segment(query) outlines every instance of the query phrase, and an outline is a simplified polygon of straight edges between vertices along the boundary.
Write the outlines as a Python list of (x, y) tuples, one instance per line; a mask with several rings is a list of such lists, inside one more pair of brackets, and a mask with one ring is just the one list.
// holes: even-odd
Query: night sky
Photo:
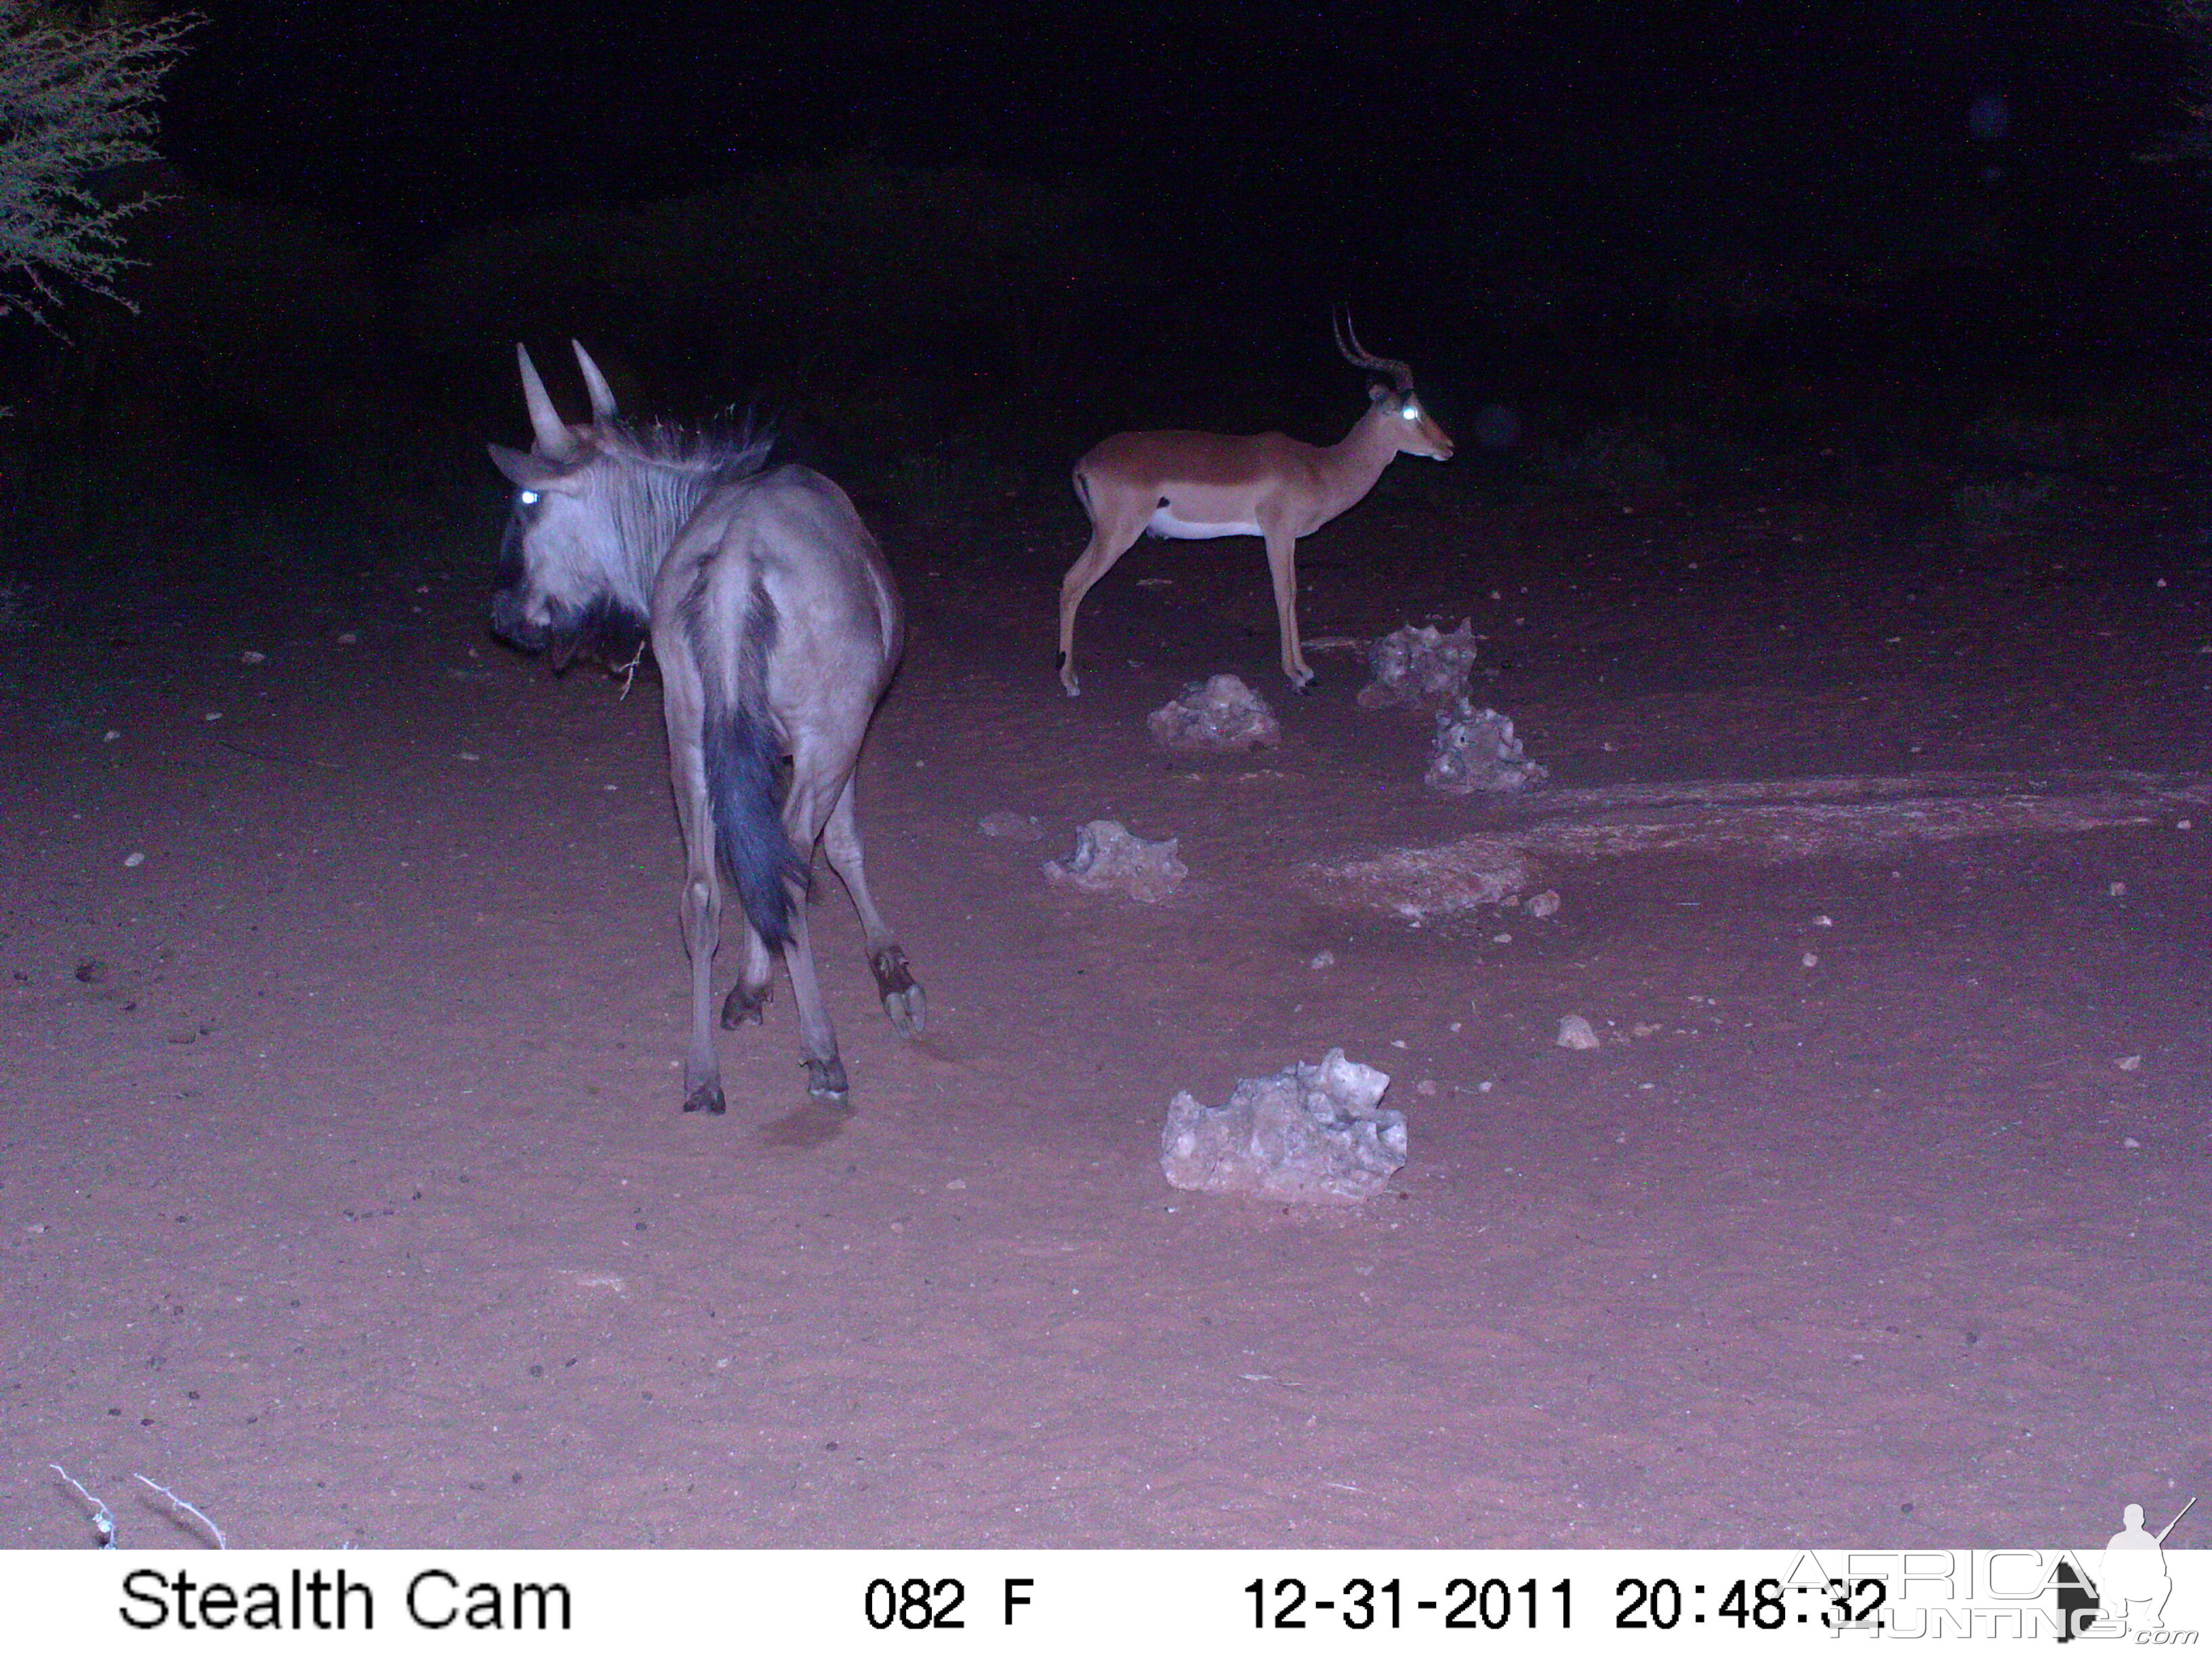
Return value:
[(1271, 246), (1338, 240), (1370, 258), (1377, 238), (1497, 252), (1618, 234), (1864, 242), (1884, 220), (1963, 191), (1991, 190), (2022, 234), (2086, 258), (2162, 262), (2197, 234), (2188, 181), (2133, 159), (2178, 121), (2182, 55), (2149, 3), (1863, 0), (1850, 6), (1477, 0), (1455, 5), (964, 6), (644, 7), (586, 1), (416, 6), (204, 0), (209, 19), (168, 101), (166, 149), (209, 189), (314, 209), (378, 248), (412, 252), (460, 227), (578, 204), (608, 206), (710, 187), (759, 166), (860, 155), (887, 162), (975, 165), (1081, 185), (1147, 215), (1157, 231), (1206, 218)]

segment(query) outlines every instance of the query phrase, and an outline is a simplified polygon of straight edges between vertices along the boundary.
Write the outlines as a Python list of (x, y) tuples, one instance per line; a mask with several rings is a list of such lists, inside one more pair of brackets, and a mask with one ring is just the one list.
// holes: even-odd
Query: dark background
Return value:
[(1564, 0), (1433, 6), (665, 8), (580, 3), (400, 7), (212, 1), (165, 101), (163, 204), (139, 222), (135, 316), (101, 301), (72, 307), (59, 340), (16, 330), (4, 350), (19, 533), (36, 538), (72, 455), (125, 448), (150, 469), (184, 447), (233, 477), (266, 481), (329, 471), (380, 508), (499, 495), (469, 445), (520, 432), (511, 343), (526, 338), (572, 401), (562, 342), (583, 337), (636, 411), (703, 416), (751, 404), (896, 505), (931, 507), (1060, 480), (1083, 447), (1127, 424), (1205, 424), (1334, 438), (1359, 410), (1358, 382), (1329, 346), (1328, 309), (1346, 301), (1370, 347), (1409, 358), (1470, 463), (1391, 487), (1495, 493), (1765, 485), (1790, 457), (1878, 469), (1908, 456), (2011, 466), (2030, 427), (2045, 465), (2177, 441), (2196, 423), (2208, 202), (2191, 167), (2144, 160), (2182, 125), (2188, 56), (2154, 3), (1604, 4)]

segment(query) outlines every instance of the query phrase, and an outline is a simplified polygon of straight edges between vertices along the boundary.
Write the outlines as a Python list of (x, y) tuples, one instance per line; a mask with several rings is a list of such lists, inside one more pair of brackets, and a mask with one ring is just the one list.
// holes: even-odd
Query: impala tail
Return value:
[(691, 615), (692, 644), (702, 666), (705, 697), (702, 736), (705, 775), (720, 858), (749, 922), (772, 951), (790, 941), (793, 884), (804, 889), (808, 872), (792, 844), (781, 816), (782, 757), (766, 698), (766, 665), (779, 629), (776, 611), (765, 590), (755, 582), (734, 643), (699, 626), (697, 611)]

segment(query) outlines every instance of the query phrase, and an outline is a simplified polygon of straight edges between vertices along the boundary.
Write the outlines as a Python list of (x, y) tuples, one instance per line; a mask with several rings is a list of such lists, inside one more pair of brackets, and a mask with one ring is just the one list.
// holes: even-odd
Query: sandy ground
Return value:
[[(27, 577), (45, 618), (6, 642), (0, 799), (0, 1545), (78, 1547), (91, 1535), (57, 1462), (118, 1507), (126, 1547), (191, 1541), (128, 1475), (165, 1481), (248, 1546), (2098, 1545), (2130, 1500), (2162, 1519), (2212, 1479), (2210, 811), (2191, 811), (2212, 757), (2212, 622), (2201, 537), (2135, 490), (2039, 538), (1967, 543), (1939, 514), (1799, 503), (1431, 510), (1376, 500), (1305, 547), (1309, 639), (1472, 616), (1486, 645), (1476, 693), (1511, 714), (1565, 804), (1504, 811), (1424, 791), (1425, 719), (1357, 709), (1358, 656), (1323, 649), (1316, 695), (1285, 696), (1256, 544), (1141, 545), (1091, 598), (1079, 635), (1086, 695), (1064, 699), (1050, 666), (1054, 589), (1082, 533), (1072, 501), (953, 531), (885, 524), (914, 636), (862, 772), (871, 876), (932, 998), (928, 1036), (902, 1043), (877, 1009), (849, 904), (826, 877), (815, 933), (854, 1091), (848, 1120), (807, 1109), (788, 994), (725, 1045), (729, 1115), (678, 1114), (685, 987), (656, 687), (521, 661), (485, 635), (490, 547), (465, 566), (402, 551), (337, 576), (204, 568), (186, 538), (125, 566)], [(1170, 1190), (1157, 1164), (1164, 1107), (1338, 1046), (1391, 1073), (1413, 1149), (1392, 1195), (1352, 1210), (1294, 1210)], [(1538, 825), (1561, 909), (1425, 922), (1325, 908), (1297, 881), (1304, 862)], [(1730, 803), (1686, 785), (1905, 776), (1981, 800), (2112, 772), (2095, 811), (2005, 817), (1938, 840), (1914, 790), (1792, 850), (1725, 846)], [(1155, 750), (1142, 718), (1192, 678), (1226, 670), (1267, 696), (1286, 730), (1272, 755), (1191, 762)], [(1158, 908), (1048, 888), (1038, 868), (1096, 817), (1180, 839), (1189, 882)], [(1678, 791), (1659, 851), (1577, 832), (1638, 785)], [(1038, 842), (980, 835), (993, 811), (1035, 815)], [(1553, 1044), (1570, 1012), (1607, 1038), (1594, 1053)]]

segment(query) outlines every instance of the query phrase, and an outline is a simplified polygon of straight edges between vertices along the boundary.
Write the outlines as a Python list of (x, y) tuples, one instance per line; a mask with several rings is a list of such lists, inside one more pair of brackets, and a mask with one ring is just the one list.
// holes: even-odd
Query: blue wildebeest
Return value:
[(1263, 538), (1278, 617), (1281, 668), (1296, 690), (1304, 691), (1316, 677), (1304, 658), (1297, 616), (1296, 544), (1361, 501), (1400, 453), (1447, 460), (1454, 444), (1416, 397), (1409, 365), (1366, 352), (1352, 334), (1348, 314), (1337, 327), (1338, 349), (1350, 363), (1372, 372), (1370, 409), (1340, 442), (1323, 448), (1274, 433), (1238, 437), (1180, 430), (1125, 433), (1104, 440), (1083, 456), (1073, 471), (1074, 488), (1093, 526), (1088, 543), (1063, 579), (1060, 600), (1058, 670), (1067, 696), (1080, 693), (1073, 663), (1075, 615), (1087, 592), (1144, 534), (1179, 540), (1249, 536)]
[(899, 596), (878, 550), (844, 491), (802, 465), (764, 469), (771, 441), (746, 431), (720, 437), (621, 423), (605, 379), (580, 343), (574, 348), (591, 398), (592, 421), (574, 427), (562, 422), (525, 348), (517, 352), (535, 443), (527, 453), (491, 444), (492, 460), (517, 489), (493, 604), (493, 632), (524, 651), (552, 647), (557, 667), (578, 649), (626, 649), (650, 641), (661, 675), (674, 793), (688, 861), (679, 912), (692, 973), (692, 1025), (684, 1069), (684, 1111), (726, 1109), (711, 1027), (713, 959), (718, 946), (726, 872), (747, 921), (747, 957), (720, 1012), (724, 1027), (758, 1019), (772, 989), (772, 949), (781, 949), (794, 989), (812, 1096), (842, 1103), (848, 1084), (817, 979), (804, 904), (817, 841), (856, 904), (884, 1008), (903, 1036), (922, 1030), (926, 998), (868, 891), (854, 815), (854, 775), (866, 727), (898, 660), (903, 629)]

